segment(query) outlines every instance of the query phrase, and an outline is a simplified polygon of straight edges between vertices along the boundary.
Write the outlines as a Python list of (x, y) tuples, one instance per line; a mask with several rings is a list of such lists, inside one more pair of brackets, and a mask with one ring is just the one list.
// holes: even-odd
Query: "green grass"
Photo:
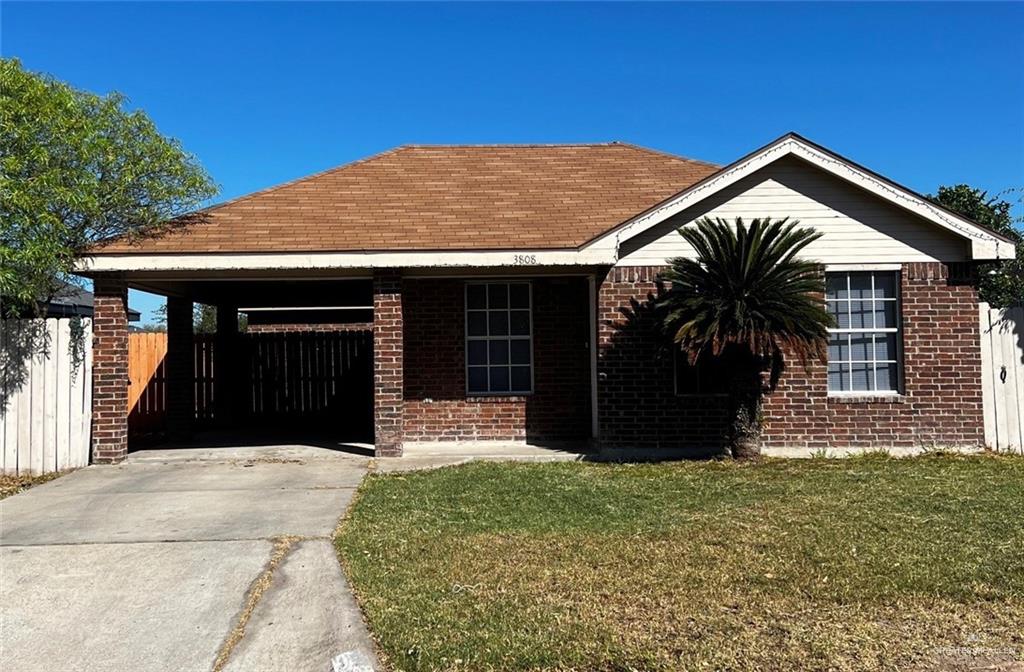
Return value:
[(1024, 655), (1024, 459), (994, 456), (893, 459), (878, 457), (848, 459), (622, 465), (477, 463), (434, 471), (368, 477), (335, 542), (387, 664), (394, 669), (764, 670), (967, 669), (978, 663), (1011, 660)]

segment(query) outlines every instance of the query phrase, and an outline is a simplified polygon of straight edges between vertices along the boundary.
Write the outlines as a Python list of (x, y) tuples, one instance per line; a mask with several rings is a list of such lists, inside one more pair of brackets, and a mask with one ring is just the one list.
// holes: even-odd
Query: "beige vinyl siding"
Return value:
[(787, 157), (775, 162), (652, 228), (621, 244), (619, 266), (663, 265), (668, 258), (692, 255), (692, 250), (674, 230), (706, 215), (733, 220), (739, 215), (748, 221), (756, 217), (793, 218), (824, 233), (823, 237), (807, 248), (805, 256), (827, 263), (894, 263), (940, 261), (963, 261), (968, 259), (968, 245), (963, 239), (819, 169), (795, 157)]

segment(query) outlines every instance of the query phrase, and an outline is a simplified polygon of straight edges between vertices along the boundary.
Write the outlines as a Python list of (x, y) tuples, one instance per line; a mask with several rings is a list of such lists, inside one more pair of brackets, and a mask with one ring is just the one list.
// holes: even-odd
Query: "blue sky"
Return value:
[[(0, 54), (21, 58), (25, 65), (94, 92), (120, 91), (199, 158), (221, 186), (221, 200), (330, 167), (404, 143), (627, 141), (725, 164), (788, 131), (796, 131), (920, 192), (932, 192), (940, 184), (966, 182), (995, 192), (1024, 183), (1024, 3), (804, 4), (504, 4), (36, 3), (3, 3), (0, 13)], [(134, 293), (132, 305), (149, 313), (160, 300)]]

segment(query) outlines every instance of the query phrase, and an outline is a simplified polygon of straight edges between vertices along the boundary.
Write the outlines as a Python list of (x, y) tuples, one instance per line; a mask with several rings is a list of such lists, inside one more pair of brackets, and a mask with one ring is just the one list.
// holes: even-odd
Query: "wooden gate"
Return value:
[[(194, 336), (194, 366), (195, 418), (197, 429), (224, 426), (217, 409), (216, 394), (227, 394), (235, 425), (242, 427), (264, 427), (299, 432), (329, 432), (338, 439), (372, 441), (372, 332), (360, 331), (264, 333), (239, 334), (224, 391), (215, 389), (214, 371), (218, 354), (215, 335), (201, 334)], [(164, 430), (166, 416), (166, 333), (129, 334), (130, 415), (129, 432), (135, 436)]]
[(1024, 452), (1024, 307), (1004, 309), (992, 309), (985, 303), (980, 303), (983, 399), (986, 443), (992, 448), (1001, 451)]
[(372, 440), (372, 333), (368, 331), (340, 331), (336, 332), (301, 332), (248, 334), (243, 340), (247, 365), (246, 385), (248, 398), (247, 416), (254, 420), (277, 426), (288, 426), (319, 431), (340, 428), (348, 439)]

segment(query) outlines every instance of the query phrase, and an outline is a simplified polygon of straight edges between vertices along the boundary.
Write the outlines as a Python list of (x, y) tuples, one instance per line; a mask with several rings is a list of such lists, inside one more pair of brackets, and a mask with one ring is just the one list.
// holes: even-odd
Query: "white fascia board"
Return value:
[(917, 215), (970, 241), (972, 259), (977, 260), (1012, 259), (1016, 256), (1014, 243), (992, 233), (972, 222), (936, 206), (912, 192), (874, 174), (830, 152), (792, 135), (787, 135), (642, 214), (584, 245), (582, 249), (618, 249), (619, 244), (654, 226), (785, 156), (795, 156), (831, 174)]
[(78, 258), (75, 270), (84, 273), (101, 272), (221, 270), (279, 270), (355, 268), (363, 269), (386, 268), (525, 268), (551, 266), (581, 266), (610, 265), (615, 263), (614, 251), (595, 249), (583, 250), (560, 250), (440, 251), (404, 252), (279, 253), (195, 254), (188, 253), (136, 254), (102, 254)]
[(900, 271), (903, 265), (899, 263), (852, 263), (848, 264), (825, 264), (825, 272), (845, 272), (868, 271)]

